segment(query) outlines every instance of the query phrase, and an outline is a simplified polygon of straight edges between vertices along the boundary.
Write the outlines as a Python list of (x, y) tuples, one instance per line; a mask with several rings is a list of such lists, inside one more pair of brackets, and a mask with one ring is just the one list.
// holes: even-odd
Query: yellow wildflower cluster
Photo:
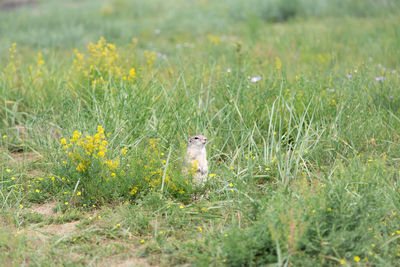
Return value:
[(43, 60), (43, 56), (41, 52), (39, 52), (37, 56), (36, 65), (35, 67), (31, 65), (29, 68), (30, 74), (34, 85), (39, 86), (37, 85), (42, 85), (43, 79), (43, 72), (47, 71), (46, 70), (45, 65), (44, 67), (45, 61)]
[(182, 180), (184, 179), (178, 175), (181, 173), (180, 167), (179, 170), (170, 164), (167, 167), (167, 162), (166, 157), (164, 153), (160, 151), (160, 145), (159, 147), (160, 138), (156, 139), (150, 139), (148, 145), (142, 154), (142, 158), (136, 163), (144, 166), (143, 171), (144, 183), (140, 183), (139, 188), (132, 187), (131, 194), (135, 194), (141, 187), (146, 188), (151, 191), (160, 190), (164, 191), (168, 191), (173, 194), (179, 195), (183, 195), (186, 191), (187, 194), (191, 184), (189, 179)]
[(75, 130), (72, 137), (69, 141), (65, 138), (61, 138), (60, 142), (63, 146), (63, 148), (71, 161), (75, 164), (75, 168), (77, 171), (86, 172), (89, 168), (92, 163), (93, 159), (99, 159), (102, 163), (102, 165), (107, 167), (108, 171), (111, 172), (111, 178), (116, 176), (114, 171), (118, 168), (120, 162), (120, 158), (118, 157), (112, 160), (108, 160), (106, 157), (108, 142), (104, 133), (104, 129), (102, 126), (98, 126), (96, 134), (92, 136), (88, 135), (83, 136), (81, 132)]
[(154, 51), (150, 52), (146, 50), (145, 52), (144, 50), (144, 54), (146, 61), (148, 67), (151, 68), (153, 67), (156, 61), (156, 53)]
[(130, 192), (131, 195), (135, 195), (137, 193), (138, 189), (138, 188), (136, 185), (135, 188), (134, 186)]
[[(132, 82), (136, 79), (136, 72), (135, 68), (126, 66), (126, 64), (122, 64), (126, 61), (122, 58), (115, 45), (107, 42), (102, 36), (96, 44), (90, 43), (87, 48), (88, 54), (87, 56), (76, 49), (74, 50), (75, 56), (72, 71), (83, 74), (84, 78), (88, 79), (92, 86), (95, 87), (98, 85), (104, 85), (108, 84), (109, 80), (112, 79), (116, 81), (121, 80)], [(74, 77), (75, 73), (70, 76)]]
[(210, 34), (209, 35), (208, 33), (207, 38), (212, 44), (216, 45), (220, 43), (221, 38), (218, 36)]
[(42, 74), (40, 70), (40, 69), (45, 62), (44, 61), (42, 57), (42, 53), (40, 52), (39, 51), (37, 58), (37, 65), (38, 69), (37, 74), (40, 75)]
[(282, 62), (279, 57), (276, 57), (275, 60), (275, 64), (276, 70), (279, 70), (277, 71), (281, 70), (282, 66)]
[(15, 43), (13, 43), (11, 47), (9, 49), (9, 61), (7, 65), (4, 70), (5, 77), (7, 82), (11, 83), (16, 80), (17, 70), (17, 66), (18, 64), (16, 60), (17, 48), (17, 44)]

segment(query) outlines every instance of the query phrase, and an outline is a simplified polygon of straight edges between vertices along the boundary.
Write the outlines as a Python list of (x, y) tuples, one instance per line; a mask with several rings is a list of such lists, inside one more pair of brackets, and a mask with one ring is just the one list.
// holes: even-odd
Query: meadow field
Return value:
[[(0, 266), (366, 266), (400, 266), (400, 2), (396, 0), (169, 0), (99, 0), (33, 1), (0, 0)], [(208, 182), (203, 186), (196, 186), (190, 174), (182, 174), (182, 167), (188, 136), (203, 134), (209, 138), (207, 148), (209, 167)]]

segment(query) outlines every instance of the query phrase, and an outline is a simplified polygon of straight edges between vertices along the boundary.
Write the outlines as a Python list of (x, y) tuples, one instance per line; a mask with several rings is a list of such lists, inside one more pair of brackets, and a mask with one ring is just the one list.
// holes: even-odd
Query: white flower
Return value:
[(158, 35), (158, 33), (159, 35), (161, 31), (159, 30), (161, 29), (155, 29), (154, 33)]
[(349, 79), (351, 79), (352, 75), (351, 74), (347, 74), (346, 77)]
[(327, 88), (326, 90), (329, 92), (334, 92), (336, 90), (334, 89)]
[(229, 73), (231, 73), (231, 68), (228, 68), (227, 71)]
[(250, 82), (255, 83), (261, 80), (262, 78), (258, 76), (254, 76), (256, 77), (252, 77), (250, 80)]
[(157, 57), (164, 59), (162, 60), (167, 60), (167, 56), (166, 55), (161, 53), (157, 53)]

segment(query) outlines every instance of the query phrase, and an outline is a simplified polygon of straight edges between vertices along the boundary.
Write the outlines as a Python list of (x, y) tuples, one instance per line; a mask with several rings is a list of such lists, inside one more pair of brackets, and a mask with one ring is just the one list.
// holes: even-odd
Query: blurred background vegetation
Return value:
[(252, 0), (245, 1), (237, 0), (222, 0), (218, 1), (200, 0), (176, 0), (164, 1), (160, 0), (142, 1), (138, 0), (86, 1), (51, 1), (39, 0), (35, 1), (1, 0), (0, 41), (3, 45), (0, 49), (4, 51), (12, 42), (37, 47), (69, 47), (85, 45), (90, 41), (98, 40), (101, 35), (112, 42), (125, 43), (131, 40), (132, 36), (139, 36), (143, 38), (154, 38), (154, 30), (159, 29), (161, 37), (167, 37), (166, 42), (173, 42), (185, 38), (194, 39), (198, 36), (212, 31), (215, 34), (243, 34), (249, 30), (250, 34), (257, 31), (264, 23), (295, 21), (299, 19), (338, 18), (349, 18), (386, 17), (398, 14), (400, 3), (395, 0)]

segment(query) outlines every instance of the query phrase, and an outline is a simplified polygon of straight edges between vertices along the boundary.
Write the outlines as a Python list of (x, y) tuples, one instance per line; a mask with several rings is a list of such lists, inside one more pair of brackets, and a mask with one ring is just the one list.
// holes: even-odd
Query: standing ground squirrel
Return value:
[(190, 172), (194, 173), (194, 177), (196, 184), (202, 184), (206, 181), (208, 170), (208, 166), (205, 145), (206, 147), (207, 139), (204, 135), (197, 135), (190, 137), (188, 142), (185, 159), (184, 163), (185, 171), (186, 173), (189, 169)]

